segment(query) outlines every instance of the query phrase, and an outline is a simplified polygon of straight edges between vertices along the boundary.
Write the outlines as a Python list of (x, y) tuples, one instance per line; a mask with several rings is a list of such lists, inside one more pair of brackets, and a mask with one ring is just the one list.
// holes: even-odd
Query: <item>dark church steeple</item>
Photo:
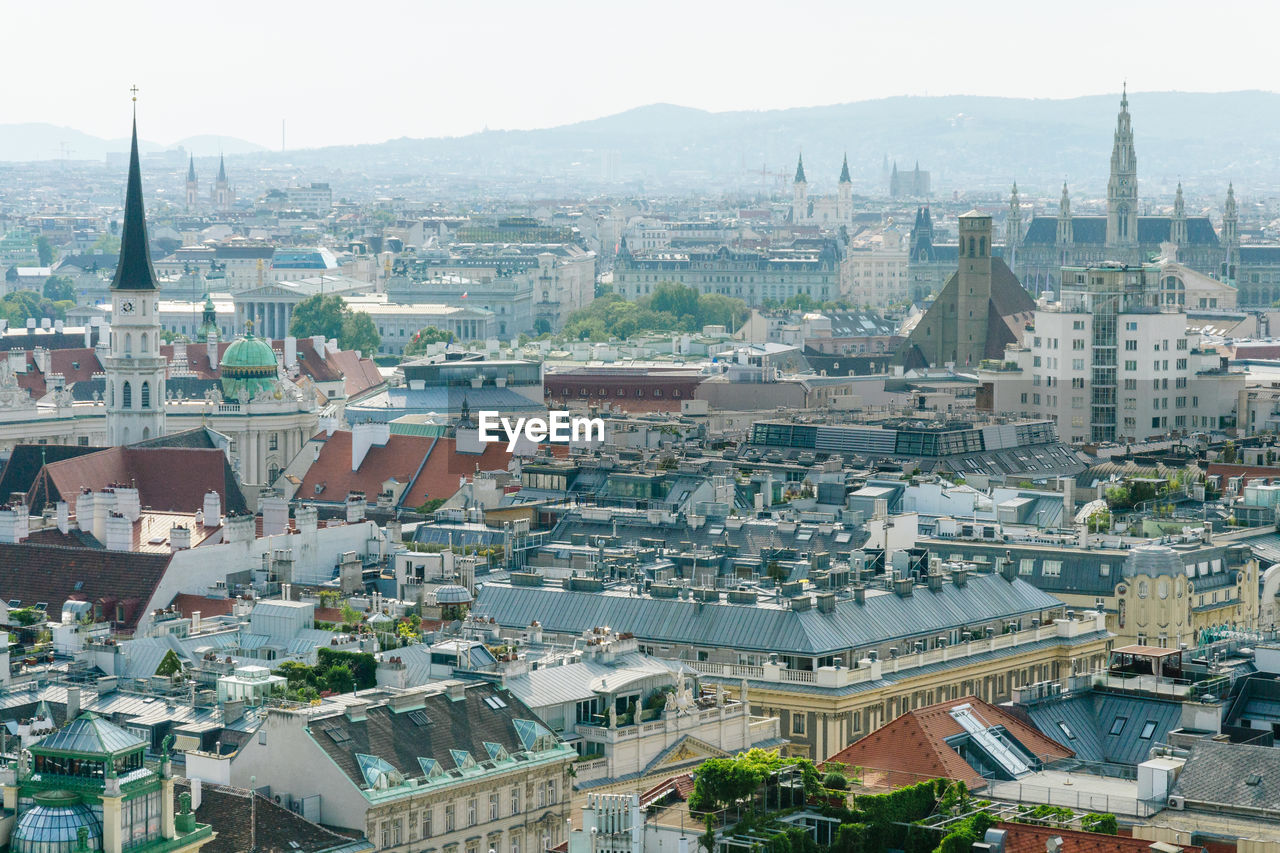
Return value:
[(133, 124), (131, 151), (118, 265), (111, 287), (112, 290), (157, 290), (157, 282), (151, 258), (146, 226), (141, 183), (137, 134), (135, 113)]

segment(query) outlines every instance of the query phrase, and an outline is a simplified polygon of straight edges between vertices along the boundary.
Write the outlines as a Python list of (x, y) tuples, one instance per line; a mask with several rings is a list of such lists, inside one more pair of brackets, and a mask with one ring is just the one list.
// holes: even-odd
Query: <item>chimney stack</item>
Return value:
[(183, 525), (174, 525), (170, 530), (170, 546), (171, 552), (190, 549), (192, 540), (192, 533), (191, 529)]
[(222, 521), (221, 517), (222, 513), (221, 498), (217, 491), (211, 490), (206, 493), (204, 498), (203, 511), (203, 526), (207, 528), (217, 527), (221, 525)]
[(348, 495), (345, 502), (346, 514), (346, 519), (348, 523), (353, 524), (364, 520), (366, 509), (366, 496), (361, 492), (352, 491)]
[(117, 511), (112, 511), (106, 520), (106, 539), (104, 543), (106, 549), (110, 551), (131, 551), (133, 543), (133, 525), (126, 516)]
[(260, 505), (263, 519), (263, 536), (273, 536), (285, 533), (288, 529), (289, 511), (287, 502), (282, 496), (274, 493), (267, 497), (263, 498)]

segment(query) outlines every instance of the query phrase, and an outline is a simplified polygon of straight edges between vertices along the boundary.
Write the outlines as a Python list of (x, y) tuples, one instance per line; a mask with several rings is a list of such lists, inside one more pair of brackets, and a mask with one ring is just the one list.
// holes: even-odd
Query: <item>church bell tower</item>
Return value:
[(166, 363), (160, 352), (161, 328), (158, 311), (158, 286), (151, 260), (143, 204), (136, 125), (136, 92), (135, 88), (135, 113), (119, 259), (111, 289), (110, 351), (105, 360), (108, 445), (123, 445), (161, 436), (165, 433), (165, 397)]

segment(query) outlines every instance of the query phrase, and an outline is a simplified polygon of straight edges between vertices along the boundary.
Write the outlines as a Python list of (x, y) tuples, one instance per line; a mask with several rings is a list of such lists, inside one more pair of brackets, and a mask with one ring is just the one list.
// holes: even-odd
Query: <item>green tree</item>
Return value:
[(154, 675), (170, 677), (182, 672), (182, 662), (173, 649), (169, 649), (163, 657), (156, 670)]
[(51, 266), (56, 258), (56, 253), (48, 238), (42, 235), (37, 238), (36, 245), (40, 266), (45, 267)]
[(338, 339), (342, 337), (344, 314), (347, 309), (341, 297), (334, 294), (317, 294), (299, 303), (295, 308), (290, 325), (290, 334), (296, 337), (308, 337), (322, 334), (327, 339)]
[[(95, 242), (91, 248), (91, 253), (98, 254), (109, 254), (114, 255), (119, 253), (120, 247), (120, 238), (113, 233), (109, 233), (103, 232)], [(114, 221), (111, 223), (113, 232), (118, 230), (118, 223)]]
[(698, 845), (707, 853), (713, 853), (715, 848), (716, 834), (713, 824), (712, 818), (709, 813), (704, 819), (704, 832), (698, 836)]
[(438, 343), (450, 344), (454, 342), (454, 334), (450, 331), (432, 327), (426, 327), (415, 333), (405, 348), (404, 356), (416, 356), (425, 353), (430, 345)]
[(1109, 813), (1089, 813), (1081, 817), (1081, 826), (1085, 831), (1111, 835), (1118, 835), (1118, 821), (1116, 815)]
[(687, 316), (692, 317), (697, 316), (699, 296), (694, 289), (675, 282), (664, 282), (657, 285), (649, 298), (647, 307), (654, 311), (669, 313), (678, 318)]
[(326, 688), (335, 693), (347, 693), (353, 691), (355, 682), (353, 675), (349, 667), (343, 663), (329, 668), (326, 672), (324, 678)]
[(370, 357), (376, 354), (381, 344), (381, 339), (371, 316), (365, 312), (353, 312), (345, 308), (339, 338), (339, 346), (345, 350), (357, 350), (364, 356)]
[(66, 276), (55, 275), (49, 277), (45, 282), (43, 289), (43, 295), (53, 301), (75, 301), (75, 289), (73, 280)]

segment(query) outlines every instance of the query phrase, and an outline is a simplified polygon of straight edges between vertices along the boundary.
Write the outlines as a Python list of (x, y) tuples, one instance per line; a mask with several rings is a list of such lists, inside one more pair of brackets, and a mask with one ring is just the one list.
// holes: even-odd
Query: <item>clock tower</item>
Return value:
[(150, 256), (140, 176), (135, 107), (135, 115), (119, 259), (111, 289), (112, 304), (109, 354), (105, 359), (107, 419), (107, 440), (110, 445), (124, 445), (161, 436), (165, 433), (165, 396), (166, 362), (160, 352), (161, 328), (158, 310), (158, 285)]

